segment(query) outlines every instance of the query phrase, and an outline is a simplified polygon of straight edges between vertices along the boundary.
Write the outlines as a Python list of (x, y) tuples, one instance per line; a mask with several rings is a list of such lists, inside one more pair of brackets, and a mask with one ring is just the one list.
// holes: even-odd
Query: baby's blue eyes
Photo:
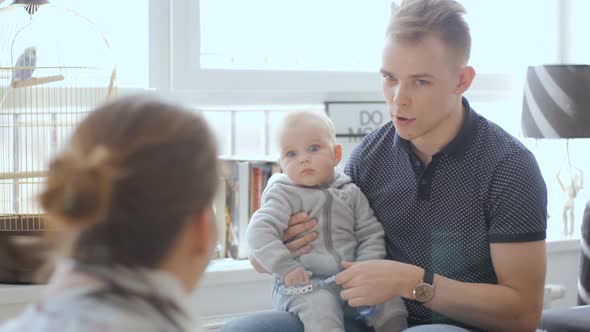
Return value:
[[(285, 157), (290, 158), (295, 158), (297, 155), (297, 153), (293, 151), (289, 151), (285, 153)], [(313, 145), (309, 147), (309, 151), (313, 153), (313, 152), (317, 152), (320, 150), (320, 146), (318, 145)]]

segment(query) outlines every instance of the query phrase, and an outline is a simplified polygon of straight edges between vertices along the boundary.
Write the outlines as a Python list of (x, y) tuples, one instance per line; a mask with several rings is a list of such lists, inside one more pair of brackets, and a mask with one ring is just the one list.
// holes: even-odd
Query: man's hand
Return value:
[(423, 274), (423, 269), (413, 265), (387, 260), (370, 260), (356, 263), (342, 262), (342, 266), (346, 269), (336, 275), (336, 283), (342, 286), (344, 289), (341, 293), (341, 297), (348, 302), (350, 306), (354, 307), (381, 304), (396, 296), (401, 296), (409, 299), (413, 299), (412, 289), (421, 281)]
[(316, 226), (317, 222), (315, 219), (310, 219), (306, 212), (301, 212), (292, 216), (288, 223), (288, 227), (285, 231), (282, 237), (282, 240), (294, 257), (298, 257), (311, 251), (311, 244), (318, 236), (316, 232), (308, 232)]
[[(288, 227), (283, 234), (282, 240), (294, 257), (297, 257), (310, 252), (311, 248), (311, 244), (310, 243), (317, 239), (318, 236), (316, 232), (312, 232), (305, 234), (311, 230), (316, 226), (317, 222), (315, 219), (310, 219), (306, 212), (300, 212), (291, 217), (288, 223)], [(258, 273), (265, 273), (269, 274), (270, 272), (263, 267), (253, 256), (249, 256), (249, 261)]]
[(301, 266), (291, 271), (285, 275), (284, 280), (285, 284), (288, 286), (306, 285), (310, 283), (310, 279), (308, 274), (305, 270), (303, 266)]

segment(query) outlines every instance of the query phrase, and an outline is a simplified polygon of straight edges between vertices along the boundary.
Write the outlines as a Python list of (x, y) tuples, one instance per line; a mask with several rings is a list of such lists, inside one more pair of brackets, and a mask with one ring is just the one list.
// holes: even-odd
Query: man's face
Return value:
[(314, 186), (321, 185), (331, 180), (334, 175), (334, 168), (338, 163), (340, 159), (337, 148), (331, 140), (327, 131), (320, 125), (311, 120), (301, 119), (285, 129), (281, 137), (281, 151), (280, 164), (283, 171), (293, 183), (305, 186)]
[(441, 40), (433, 36), (428, 36), (418, 42), (399, 41), (391, 37), (387, 38), (383, 52), (381, 73), (383, 77), (383, 90), (393, 123), (399, 136), (410, 141), (418, 139), (434, 140), (443, 135), (450, 127), (445, 123), (451, 113), (456, 109), (461, 96), (457, 88), (460, 76), (460, 69), (458, 65), (453, 66), (452, 53)]

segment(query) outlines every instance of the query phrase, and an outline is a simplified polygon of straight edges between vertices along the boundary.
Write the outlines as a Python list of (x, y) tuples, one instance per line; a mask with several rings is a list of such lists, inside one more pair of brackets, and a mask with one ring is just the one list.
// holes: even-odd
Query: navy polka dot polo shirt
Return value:
[[(369, 134), (353, 152), (346, 167), (346, 172), (366, 195), (378, 219), (383, 225), (386, 235), (387, 257), (391, 259), (416, 265), (457, 281), (480, 283), (497, 283), (490, 253), (490, 243), (518, 242), (542, 240), (546, 237), (547, 201), (546, 187), (534, 155), (516, 139), (495, 124), (474, 112), (464, 97), (465, 116), (463, 125), (458, 134), (446, 147), (433, 156), (431, 163), (425, 168), (412, 149), (410, 143), (398, 136), (391, 122)], [(445, 323), (460, 325), (412, 300), (406, 300), (410, 324)]]

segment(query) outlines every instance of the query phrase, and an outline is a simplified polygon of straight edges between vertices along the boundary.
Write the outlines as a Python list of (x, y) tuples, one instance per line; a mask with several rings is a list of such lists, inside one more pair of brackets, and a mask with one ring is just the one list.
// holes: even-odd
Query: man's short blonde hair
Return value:
[(454, 50), (458, 64), (462, 65), (466, 65), (470, 57), (471, 45), (471, 39), (469, 27), (463, 16), (466, 12), (464, 7), (455, 0), (404, 0), (399, 7), (393, 5), (393, 12), (388, 26), (386, 32), (386, 37), (392, 37), (398, 40), (412, 42), (419, 42), (428, 36), (434, 36), (439, 38), (450, 48)]
[(283, 133), (292, 126), (296, 124), (300, 119), (316, 119), (318, 124), (324, 127), (332, 144), (336, 143), (335, 127), (332, 121), (325, 112), (321, 111), (301, 110), (303, 111), (293, 111), (288, 113), (283, 120), (281, 125), (279, 129), (279, 134), (278, 136), (280, 140)]

